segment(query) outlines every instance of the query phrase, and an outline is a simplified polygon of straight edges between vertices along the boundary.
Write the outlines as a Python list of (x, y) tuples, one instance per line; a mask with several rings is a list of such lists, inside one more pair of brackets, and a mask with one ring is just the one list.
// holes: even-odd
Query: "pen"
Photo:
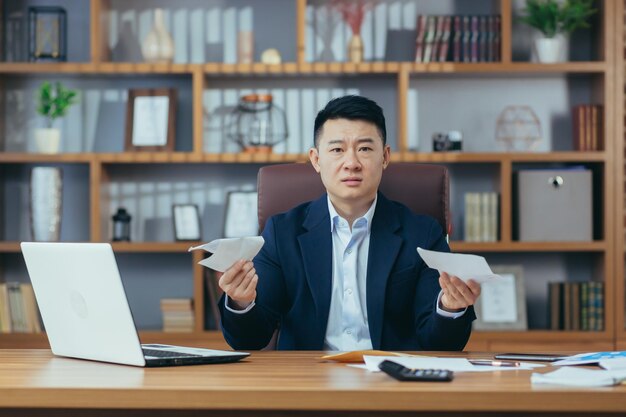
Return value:
[(521, 366), (519, 362), (491, 360), (469, 360), (470, 363), (474, 365), (490, 366), (503, 367), (516, 367)]

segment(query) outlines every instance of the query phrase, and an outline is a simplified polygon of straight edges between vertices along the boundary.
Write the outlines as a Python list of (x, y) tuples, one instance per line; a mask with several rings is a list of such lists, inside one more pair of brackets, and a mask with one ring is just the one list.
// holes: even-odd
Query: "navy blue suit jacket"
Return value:
[[(277, 350), (323, 350), (331, 299), (332, 281), (332, 237), (326, 194), (318, 200), (303, 204), (285, 213), (274, 216), (268, 220), (263, 233), (265, 244), (253, 261), (258, 277), (256, 305), (245, 314), (236, 314), (224, 309), (224, 298), (220, 301), (222, 328), (226, 341), (235, 349), (261, 349), (267, 345), (276, 329), (280, 328)], [(436, 314), (436, 300), (440, 290), (437, 271), (427, 267), (416, 251), (417, 246), (438, 251), (449, 251), (442, 229), (433, 218), (414, 214), (405, 206), (387, 199), (379, 193), (371, 230), (366, 283), (366, 298), (368, 322), (373, 348), (387, 350), (462, 350), (469, 339), (474, 312), (471, 306), (461, 318), (453, 319)]]

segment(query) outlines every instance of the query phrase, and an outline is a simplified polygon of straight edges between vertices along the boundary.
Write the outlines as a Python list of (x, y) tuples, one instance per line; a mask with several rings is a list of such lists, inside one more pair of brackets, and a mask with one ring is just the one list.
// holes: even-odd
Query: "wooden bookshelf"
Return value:
[[(57, 155), (0, 152), (0, 167), (24, 164), (89, 165), (89, 240), (95, 242), (104, 240), (102, 219), (108, 216), (102, 190), (111, 182), (111, 171), (123, 171), (127, 165), (162, 165), (265, 164), (308, 161), (307, 153), (208, 153), (203, 150), (206, 137), (203, 108), (203, 95), (216, 79), (283, 79), (287, 80), (383, 78), (390, 81), (390, 89), (395, 93), (396, 113), (389, 117), (387, 123), (396, 125), (397, 147), (392, 154), (392, 162), (434, 163), (450, 165), (465, 164), (477, 167), (490, 166), (499, 174), (500, 213), (500, 241), (477, 243), (454, 241), (450, 244), (454, 251), (473, 253), (523, 254), (546, 253), (556, 254), (591, 253), (597, 261), (595, 279), (604, 280), (606, 293), (605, 318), (606, 331), (600, 332), (573, 332), (532, 330), (524, 332), (475, 332), (469, 346), (485, 350), (498, 350), (509, 346), (511, 350), (574, 349), (606, 348), (626, 345), (626, 331), (624, 290), (624, 176), (623, 105), (624, 67), (624, 1), (600, 0), (599, 60), (544, 64), (513, 61), (513, 0), (499, 0), (494, 8), (501, 14), (502, 34), (501, 62), (479, 63), (436, 62), (427, 64), (410, 62), (308, 62), (306, 54), (307, 0), (294, 0), (296, 22), (293, 37), (294, 58), (279, 65), (212, 63), (153, 64), (141, 62), (111, 62), (111, 52), (106, 44), (109, 34), (103, 18), (112, 6), (108, 0), (89, 0), (90, 50), (85, 62), (45, 63), (0, 63), (0, 88), (3, 94), (8, 87), (4, 79), (26, 79), (52, 75), (81, 79), (99, 77), (107, 80), (114, 86), (122, 79), (147, 77), (184, 79), (189, 82), (192, 119), (190, 150), (173, 152), (65, 153)], [(521, 153), (489, 152), (428, 153), (409, 151), (409, 123), (412, 117), (406, 104), (411, 80), (423, 77), (453, 78), (475, 76), (487, 79), (504, 79), (508, 77), (552, 75), (581, 76), (592, 80), (592, 95), (604, 104), (606, 111), (604, 121), (604, 150), (591, 152), (566, 151)], [(588, 164), (596, 168), (596, 181), (601, 188), (600, 239), (589, 242), (520, 242), (513, 239), (513, 177), (516, 164)], [(190, 334), (165, 334), (161, 332), (141, 332), (142, 341), (192, 344), (215, 343), (216, 347), (225, 345), (219, 333), (204, 331), (204, 307), (203, 270), (196, 264), (203, 254), (195, 253), (190, 256), (195, 304), (196, 331)], [(183, 253), (196, 242), (115, 242), (114, 251), (139, 256), (146, 253)], [(36, 347), (47, 343), (43, 335), (0, 334), (0, 347)], [(20, 242), (0, 241), (0, 275), (3, 256), (17, 256)], [(1, 116), (0, 127), (7, 125)]]

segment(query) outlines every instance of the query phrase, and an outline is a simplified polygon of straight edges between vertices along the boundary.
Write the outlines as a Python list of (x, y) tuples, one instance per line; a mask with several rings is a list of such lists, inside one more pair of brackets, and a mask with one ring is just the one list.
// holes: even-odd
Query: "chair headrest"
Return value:
[[(391, 163), (384, 172), (379, 189), (387, 198), (402, 203), (416, 213), (430, 215), (439, 222), (446, 234), (448, 230), (448, 177), (447, 168), (443, 166), (411, 163)], [(325, 191), (319, 175), (309, 163), (292, 163), (286, 164), (265, 166), (260, 169), (258, 175), (258, 214), (260, 231), (264, 228), (266, 220), (273, 215), (287, 211), (299, 204), (319, 198)]]

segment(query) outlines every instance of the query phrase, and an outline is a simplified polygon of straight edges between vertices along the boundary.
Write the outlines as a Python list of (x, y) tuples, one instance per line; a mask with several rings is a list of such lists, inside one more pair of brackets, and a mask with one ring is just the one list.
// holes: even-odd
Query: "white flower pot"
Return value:
[(535, 47), (538, 61), (542, 63), (552, 63), (563, 62), (567, 60), (567, 38), (563, 35), (558, 35), (552, 38), (547, 38), (543, 37), (535, 39)]
[(36, 128), (34, 134), (35, 132), (35, 139), (37, 151), (41, 153), (54, 154), (59, 153), (60, 145), (60, 130), (56, 128)]

